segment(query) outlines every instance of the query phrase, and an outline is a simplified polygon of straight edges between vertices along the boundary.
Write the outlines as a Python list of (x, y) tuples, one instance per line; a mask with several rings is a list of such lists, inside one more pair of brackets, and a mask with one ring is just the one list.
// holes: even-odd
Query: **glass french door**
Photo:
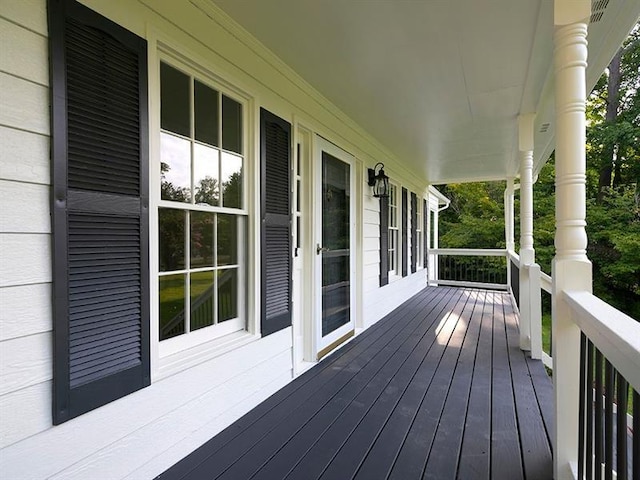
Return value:
[(316, 346), (317, 358), (321, 357), (352, 335), (354, 331), (354, 274), (355, 270), (354, 231), (354, 199), (353, 158), (341, 149), (317, 136), (316, 162), (320, 170), (316, 206), (319, 210), (317, 217), (319, 221), (316, 250), (317, 282), (316, 297), (318, 301), (316, 320)]

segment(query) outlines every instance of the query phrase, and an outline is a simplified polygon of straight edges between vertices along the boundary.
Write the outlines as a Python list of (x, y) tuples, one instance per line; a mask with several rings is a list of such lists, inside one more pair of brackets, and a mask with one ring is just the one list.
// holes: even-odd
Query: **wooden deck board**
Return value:
[(510, 304), (505, 304), (505, 318), (507, 333), (511, 374), (514, 390), (518, 423), (528, 427), (519, 429), (522, 457), (526, 479), (549, 478), (553, 477), (551, 452), (547, 435), (530, 375), (526, 360), (517, 346), (519, 341), (519, 333), (513, 308)]
[(523, 478), (523, 473), (519, 443), (519, 436), (508, 354), (508, 349), (503, 305), (498, 303), (498, 299), (494, 299), (494, 319), (493, 362), (492, 373), (493, 377), (492, 410), (491, 457), (491, 474), (493, 478), (500, 478), (516, 480)]
[[(312, 438), (313, 445), (302, 458), (297, 459), (297, 464), (287, 478), (318, 478), (333, 459), (337, 452), (347, 440), (351, 434), (358, 426), (363, 417), (368, 413), (370, 408), (386, 387), (393, 377), (383, 375), (380, 380), (384, 380), (385, 384), (380, 386), (380, 382), (371, 382), (367, 387), (340, 416), (321, 437)], [(440, 302), (433, 306), (434, 316), (438, 312), (447, 307), (450, 303), (454, 303), (458, 296), (453, 297), (442, 297)], [(419, 333), (423, 336), (417, 340), (423, 340), (428, 332), (434, 329), (433, 321), (422, 322), (428, 329)], [(275, 475), (260, 478), (283, 478)], [(269, 468), (268, 472), (277, 473)], [(288, 463), (293, 459), (287, 459)]]
[(551, 449), (548, 443), (552, 411), (545, 411), (549, 406), (551, 383), (539, 362), (531, 361), (517, 348), (517, 322), (508, 293), (429, 286), (344, 347), (292, 382), (191, 454), (158, 477), (163, 480), (184, 479), (331, 479), (498, 478), (551, 478)]

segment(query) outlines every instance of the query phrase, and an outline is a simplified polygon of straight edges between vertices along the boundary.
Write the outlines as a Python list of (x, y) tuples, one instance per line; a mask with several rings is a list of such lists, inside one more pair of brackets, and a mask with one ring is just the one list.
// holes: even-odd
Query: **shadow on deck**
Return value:
[(179, 479), (372, 479), (548, 479), (553, 478), (550, 442), (552, 407), (552, 384), (541, 363), (527, 358), (518, 347), (518, 320), (508, 293), (429, 286), (332, 355), (285, 387), (157, 478), (164, 480)]

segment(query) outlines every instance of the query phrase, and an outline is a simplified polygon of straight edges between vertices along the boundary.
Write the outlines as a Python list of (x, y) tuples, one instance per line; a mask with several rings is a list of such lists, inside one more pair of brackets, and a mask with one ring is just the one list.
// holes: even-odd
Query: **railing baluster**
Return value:
[(632, 457), (633, 455), (633, 474), (632, 478), (636, 479), (640, 478), (640, 394), (634, 390), (633, 397), (633, 438)]
[(588, 385), (586, 377), (586, 360), (587, 340), (585, 334), (581, 332), (580, 353), (580, 375), (579, 410), (579, 422), (578, 443), (579, 447), (578, 454), (578, 479), (584, 479), (585, 452), (585, 409), (588, 396), (587, 395)]
[(596, 347), (595, 354), (595, 437), (595, 478), (598, 480), (602, 480), (603, 446), (603, 406), (602, 401), (603, 387), (602, 383), (603, 369), (603, 356)]
[(605, 439), (604, 443), (605, 463), (605, 480), (613, 480), (613, 408), (614, 386), (614, 382), (613, 367), (609, 361), (605, 359), (605, 392), (604, 396), (605, 406)]
[(616, 417), (617, 423), (616, 428), (617, 432), (616, 447), (617, 466), (616, 468), (618, 480), (627, 480), (627, 425), (626, 414), (628, 406), (628, 382), (616, 370), (617, 393), (616, 391), (617, 403), (617, 412)]
[(594, 409), (593, 395), (594, 373), (594, 348), (592, 342), (587, 339), (587, 353), (586, 396), (586, 419), (587, 423), (586, 428), (586, 478), (591, 479), (593, 478), (593, 451)]

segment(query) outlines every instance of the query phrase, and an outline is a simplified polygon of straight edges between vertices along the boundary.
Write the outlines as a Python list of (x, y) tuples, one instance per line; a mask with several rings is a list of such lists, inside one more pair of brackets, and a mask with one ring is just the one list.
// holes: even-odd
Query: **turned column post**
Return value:
[(587, 48), (587, 24), (590, 13), (590, 0), (554, 0), (554, 60), (555, 82), (556, 146), (556, 189), (555, 196), (556, 230), (555, 240), (556, 254), (552, 264), (553, 288), (552, 298), (553, 334), (553, 377), (555, 401), (554, 462), (554, 477), (559, 480), (573, 478), (571, 471), (577, 465), (578, 447), (578, 438), (580, 331), (573, 321), (571, 311), (563, 295), (565, 291), (578, 290), (591, 292), (591, 264), (587, 258), (586, 211), (585, 119)]

